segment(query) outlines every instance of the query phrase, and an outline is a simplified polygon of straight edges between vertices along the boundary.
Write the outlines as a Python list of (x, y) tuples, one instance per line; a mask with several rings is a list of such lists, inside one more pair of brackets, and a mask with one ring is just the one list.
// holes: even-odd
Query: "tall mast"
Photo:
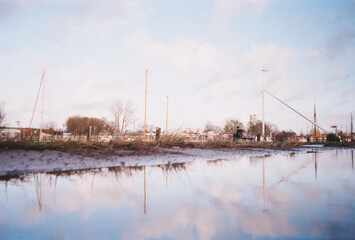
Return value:
[(144, 122), (144, 142), (146, 139), (146, 116), (147, 100), (147, 79), (148, 69), (146, 69), (146, 78), (145, 93), (145, 107)]
[(32, 114), (30, 122), (28, 129), (26, 138), (28, 138), (30, 133), (32, 123), (34, 115), (36, 109), (37, 103), (41, 88), (45, 74), (45, 70), (44, 69), (42, 76), (40, 84), (37, 95), (34, 108)]
[[(316, 114), (316, 104), (314, 104), (314, 123), (316, 124), (317, 123)], [(315, 124), (314, 126), (314, 135), (316, 138), (317, 134), (317, 129)]]
[(262, 141), (264, 141), (265, 131), (264, 115), (264, 77), (263, 75), (263, 80), (262, 95)]
[(264, 141), (265, 137), (265, 129), (264, 114), (264, 73), (269, 71), (265, 69), (262, 69), (263, 74), (262, 81), (262, 141)]
[[(45, 77), (43, 78), (42, 89), (42, 102), (41, 117), (40, 126), (39, 139), (40, 143), (42, 140), (42, 136), (43, 120), (44, 104), (44, 98), (45, 82)], [(45, 75), (45, 68), (43, 74)]]
[(351, 137), (351, 142), (353, 139), (353, 134), (354, 136), (353, 129), (353, 117), (351, 112), (351, 128), (350, 126), (351, 130), (350, 129), (351, 133), (350, 135)]
[(166, 116), (166, 136), (168, 133), (168, 98), (169, 98), (167, 95), (167, 101)]

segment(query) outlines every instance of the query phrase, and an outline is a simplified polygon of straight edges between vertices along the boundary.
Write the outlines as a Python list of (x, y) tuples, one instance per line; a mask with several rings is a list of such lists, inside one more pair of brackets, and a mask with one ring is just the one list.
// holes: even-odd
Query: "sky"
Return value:
[[(29, 0), (0, 0), (0, 101), (5, 102), (6, 126), (16, 126), (19, 120), (22, 127), (28, 127), (34, 106), (43, 70), (46, 69), (43, 122), (55, 122), (58, 128), (62, 128), (68, 117), (76, 115), (112, 119), (110, 107), (116, 100), (132, 101), (136, 110), (136, 122), (132, 128), (139, 128), (144, 122), (144, 100), (146, 68), (148, 72), (147, 123), (165, 129), (167, 96), (169, 96), (169, 129), (188, 128), (203, 128), (207, 120), (222, 127), (227, 119), (238, 119), (247, 125), (250, 114), (261, 120), (262, 99), (260, 94), (263, 80), (266, 89), (309, 118), (313, 119), (314, 104), (316, 104), (318, 124), (328, 131), (333, 124), (344, 131), (350, 126), (350, 115), (355, 113), (355, 1), (299, 0), (180, 0), (151, 1), (131, 0), (102, 1), (60, 0), (34, 1)], [(310, 131), (312, 125), (270, 96), (265, 94), (265, 120), (274, 124), (281, 130), (292, 130), (298, 133)], [(33, 121), (33, 127), (40, 127), (41, 101), (40, 97)], [(270, 72), (261, 72), (265, 68)]]

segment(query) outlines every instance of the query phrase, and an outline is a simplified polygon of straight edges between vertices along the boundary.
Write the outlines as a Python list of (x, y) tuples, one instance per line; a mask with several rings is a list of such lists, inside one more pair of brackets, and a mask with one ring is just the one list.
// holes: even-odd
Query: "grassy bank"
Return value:
[(301, 146), (295, 143), (246, 143), (227, 141), (218, 140), (202, 142), (187, 142), (181, 139), (163, 139), (158, 142), (144, 142), (140, 140), (128, 141), (95, 142), (77, 141), (67, 141), (45, 142), (17, 141), (4, 141), (0, 142), (0, 150), (12, 150), (16, 149), (41, 151), (46, 150), (54, 150), (73, 153), (91, 152), (108, 153), (120, 150), (126, 150), (140, 152), (155, 152), (165, 148), (189, 148), (212, 149), (248, 149), (252, 148), (271, 149), (289, 149)]
[[(167, 148), (187, 148), (210, 149), (250, 149), (254, 148), (262, 149), (285, 150), (296, 148), (301, 148), (306, 144), (301, 143), (285, 142), (281, 143), (275, 142), (255, 142), (251, 143), (217, 140), (213, 140), (202, 142), (187, 142), (180, 138), (164, 138), (157, 142), (153, 141), (149, 142), (145, 142), (141, 140), (127, 141), (122, 141), (100, 142), (94, 141), (90, 142), (82, 141), (67, 141), (45, 142), (17, 141), (4, 141), (0, 142), (0, 150), (14, 150), (16, 149), (41, 151), (46, 150), (53, 150), (72, 153), (88, 153), (92, 152), (99, 153), (111, 153), (119, 151), (123, 152), (128, 151), (138, 153), (155, 153)], [(327, 143), (321, 143), (328, 147), (355, 147), (355, 142), (325, 142)], [(311, 143), (307, 143), (308, 146)]]
[(140, 141), (136, 141), (126, 142), (122, 141), (102, 142), (71, 141), (40, 142), (22, 141), (4, 141), (0, 143), (0, 150), (17, 150), (15, 149), (40, 151), (47, 150), (53, 150), (72, 153), (88, 153), (92, 152), (99, 153), (111, 153), (117, 150), (142, 152), (143, 151), (154, 151), (157, 149), (153, 144)]

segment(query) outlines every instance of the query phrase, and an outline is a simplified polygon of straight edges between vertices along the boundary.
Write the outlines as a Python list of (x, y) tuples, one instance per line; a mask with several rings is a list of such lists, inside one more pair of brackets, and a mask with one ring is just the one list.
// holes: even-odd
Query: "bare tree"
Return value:
[(57, 123), (53, 121), (49, 121), (44, 124), (44, 129), (47, 129), (50, 134), (53, 134), (54, 132), (54, 130), (56, 130)]
[(208, 121), (209, 122), (206, 122), (203, 132), (208, 133), (206, 132), (212, 131), (216, 133), (218, 133), (222, 131), (222, 130), (219, 126), (215, 125), (212, 123)]
[(125, 102), (121, 100), (116, 100), (111, 106), (111, 112), (114, 117), (114, 123), (115, 123), (114, 127), (115, 135), (119, 135), (124, 134), (128, 126), (134, 123), (135, 119), (135, 110), (132, 102), (130, 101)]
[(44, 124), (44, 129), (53, 129), (53, 130), (57, 129), (57, 123), (54, 121), (49, 121)]
[[(251, 135), (261, 135), (262, 133), (262, 121), (258, 120), (255, 119), (255, 120), (250, 121), (248, 125), (248, 134)], [(277, 129), (276, 125), (271, 123), (266, 122), (265, 125), (265, 134), (268, 135), (274, 131), (278, 130)]]
[(89, 131), (90, 126), (92, 126), (95, 130), (95, 131), (94, 135), (99, 133), (103, 130), (106, 123), (105, 124), (105, 119), (94, 118), (75, 116), (73, 116), (68, 118), (66, 122), (67, 130), (67, 131), (71, 131), (74, 136), (79, 135), (87, 135)]
[(230, 119), (226, 121), (224, 128), (224, 132), (227, 133), (232, 134), (236, 133), (238, 129), (242, 129), (244, 127), (242, 123), (237, 119)]
[(4, 102), (0, 102), (0, 126), (2, 126), (2, 123), (5, 118), (6, 114), (5, 116), (5, 112), (4, 110), (5, 104)]

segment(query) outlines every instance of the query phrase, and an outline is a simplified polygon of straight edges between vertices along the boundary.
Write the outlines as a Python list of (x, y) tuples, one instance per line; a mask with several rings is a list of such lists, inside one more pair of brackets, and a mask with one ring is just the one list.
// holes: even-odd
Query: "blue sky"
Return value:
[[(350, 122), (350, 113), (355, 114), (355, 43), (355, 1), (246, 0), (148, 1), (58, 1), (0, 1), (0, 100), (6, 103), (6, 125), (13, 126), (20, 120), (22, 126), (28, 126), (43, 68), (46, 72), (44, 122), (55, 121), (60, 128), (69, 116), (76, 115), (112, 118), (109, 107), (116, 99), (131, 100), (136, 107), (137, 127), (143, 123), (144, 105), (145, 69), (148, 69), (148, 106), (147, 123), (164, 128), (166, 98), (169, 94), (169, 127), (174, 128), (202, 128), (207, 121), (220, 125), (230, 118), (237, 118), (247, 124), (249, 114), (255, 114), (261, 119), (261, 97), (255, 98), (261, 90), (262, 68), (270, 69), (265, 76), (265, 88), (310, 118), (313, 116), (313, 103), (317, 104), (318, 123), (328, 130), (331, 125), (337, 125), (345, 131)], [(312, 126), (269, 96), (265, 96), (265, 116), (267, 121), (274, 123), (281, 129), (292, 129), (297, 132), (304, 131)], [(34, 126), (40, 126), (40, 107), (34, 119)]]

